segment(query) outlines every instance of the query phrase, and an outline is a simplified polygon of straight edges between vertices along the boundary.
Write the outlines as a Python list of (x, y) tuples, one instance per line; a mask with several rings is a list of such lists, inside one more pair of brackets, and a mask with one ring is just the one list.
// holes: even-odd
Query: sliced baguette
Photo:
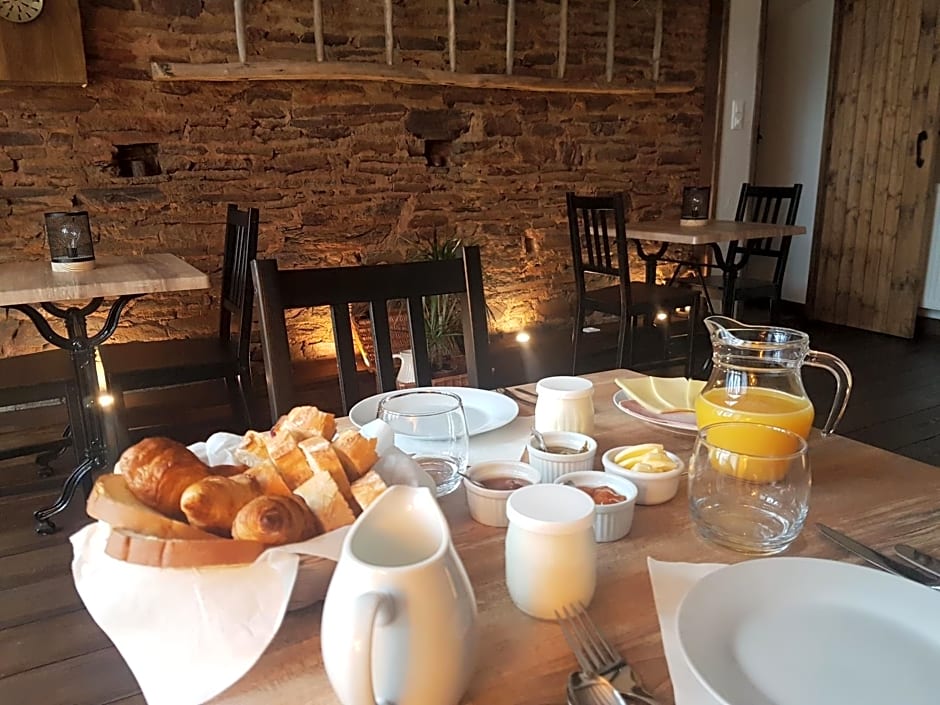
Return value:
[(199, 529), (184, 522), (166, 517), (138, 500), (129, 489), (123, 475), (115, 474), (105, 474), (98, 478), (88, 499), (86, 509), (88, 515), (112, 526), (139, 534), (164, 539), (183, 539), (209, 541), (221, 541), (219, 537)]
[(242, 442), (233, 454), (237, 461), (249, 467), (255, 466), (269, 459), (268, 453), (266, 448), (265, 439), (271, 435), (266, 432), (260, 432), (249, 430), (245, 434)]
[(328, 473), (338, 487), (341, 494), (356, 516), (362, 511), (354, 498), (347, 476), (338, 456), (329, 443), (322, 437), (316, 436), (300, 442), (299, 447), (304, 454), (308, 465), (315, 472), (323, 472)]
[(378, 440), (365, 438), (357, 430), (348, 430), (341, 433), (332, 444), (333, 448), (340, 460), (350, 482), (354, 482), (368, 472), (378, 459), (375, 448)]
[(143, 535), (124, 529), (113, 528), (104, 549), (106, 554), (115, 559), (142, 565), (167, 568), (181, 568), (237, 565), (251, 563), (268, 547), (263, 544), (253, 541), (214, 538), (209, 540), (195, 539), (166, 539)]
[(321, 411), (316, 406), (299, 406), (291, 409), (287, 415), (281, 417), (272, 429), (272, 434), (276, 435), (282, 432), (289, 432), (299, 441), (314, 435), (321, 436), (329, 440), (335, 436), (336, 430), (335, 416), (330, 413)]
[(323, 531), (327, 532), (353, 523), (355, 518), (352, 510), (329, 473), (323, 472), (315, 472), (313, 477), (296, 489), (295, 493), (303, 499), (316, 517)]
[(313, 476), (313, 472), (308, 464), (303, 452), (299, 449), (296, 439), (288, 433), (282, 433), (265, 439), (267, 451), (283, 480), (291, 490), (295, 490)]
[(291, 496), (293, 493), (281, 476), (273, 462), (266, 461), (248, 470), (244, 473), (256, 482), (262, 494), (268, 495)]
[(371, 470), (351, 484), (351, 491), (358, 505), (364, 510), (384, 492), (387, 486), (378, 473), (373, 470)]

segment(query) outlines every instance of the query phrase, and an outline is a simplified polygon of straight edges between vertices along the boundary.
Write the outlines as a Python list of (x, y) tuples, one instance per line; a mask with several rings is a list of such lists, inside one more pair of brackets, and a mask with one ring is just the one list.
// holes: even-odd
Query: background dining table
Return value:
[[(806, 227), (771, 223), (711, 220), (695, 225), (684, 225), (678, 220), (657, 220), (630, 224), (627, 230), (628, 236), (634, 243), (637, 254), (645, 262), (647, 283), (655, 282), (659, 262), (676, 262), (682, 264), (699, 264), (685, 260), (666, 258), (665, 254), (670, 244), (678, 244), (693, 247), (706, 246), (710, 248), (713, 260), (711, 265), (721, 271), (724, 279), (723, 290), (722, 311), (727, 312), (733, 310), (734, 282), (747, 263), (747, 255), (729, 258), (724, 247), (734, 243), (806, 234)], [(647, 253), (642, 244), (643, 240), (660, 242), (659, 250)]]
[[(74, 272), (53, 272), (48, 261), (9, 262), (0, 264), (0, 306), (19, 311), (28, 317), (46, 341), (69, 352), (77, 389), (77, 400), (69, 400), (70, 427), (76, 450), (80, 455), (79, 463), (66, 480), (59, 498), (49, 507), (36, 510), (35, 515), (38, 533), (50, 533), (56, 530), (51, 517), (66, 508), (79, 485), (84, 484), (87, 493), (90, 489), (92, 473), (114, 461), (118, 450), (109, 439), (106, 403), (102, 403), (103, 383), (106, 379), (96, 351), (116, 330), (122, 311), (131, 300), (150, 293), (203, 289), (209, 288), (209, 276), (169, 252), (143, 255), (97, 257), (95, 269)], [(107, 318), (98, 332), (88, 334), (87, 318), (100, 309), (106, 298), (115, 297), (109, 308)], [(50, 324), (49, 317), (63, 320), (66, 330), (64, 334), (56, 332)], [(73, 302), (63, 307), (53, 302)], [(76, 301), (88, 302), (75, 306)]]
[[(817, 557), (858, 562), (825, 540), (814, 528), (815, 521), (825, 523), (880, 549), (904, 542), (929, 552), (940, 553), (940, 469), (839, 436), (821, 437), (817, 434), (810, 441), (813, 484), (809, 517), (802, 534), (783, 555)], [(441, 500), (455, 544), (475, 590), (479, 611), (479, 654), (475, 674), (462, 701), (463, 705), (553, 705), (565, 702), (565, 683), (576, 663), (556, 623), (532, 619), (513, 606), (506, 587), (504, 569), (504, 530), (477, 524), (470, 518), (462, 488)], [(597, 589), (589, 612), (613, 646), (618, 649), (663, 705), (674, 702), (647, 566), (647, 556), (663, 561), (733, 563), (750, 558), (701, 540), (691, 525), (684, 482), (677, 497), (662, 505), (637, 507), (631, 534), (620, 541), (598, 545)], [(276, 637), (257, 663), (241, 680), (210, 702), (216, 705), (264, 705), (289, 702), (326, 705), (339, 703), (323, 670), (319, 633), (322, 602), (287, 614)], [(585, 375), (595, 383), (597, 469), (603, 452), (617, 445), (656, 442), (687, 459), (695, 436), (651, 426), (626, 415), (614, 406), (615, 378), (638, 375), (625, 369)], [(521, 405), (521, 414), (532, 414), (532, 406)], [(518, 388), (532, 391), (535, 385), (522, 385)]]

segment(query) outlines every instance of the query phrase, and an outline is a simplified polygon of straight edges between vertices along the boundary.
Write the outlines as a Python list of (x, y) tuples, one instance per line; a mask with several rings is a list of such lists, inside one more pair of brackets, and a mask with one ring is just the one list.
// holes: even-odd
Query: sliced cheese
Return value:
[(666, 378), (660, 377), (650, 377), (653, 390), (664, 404), (671, 409), (677, 410), (681, 409), (684, 410), (689, 408), (687, 404), (689, 380), (683, 377)]
[(705, 382), (679, 377), (668, 378), (664, 377), (640, 377), (632, 379), (617, 379), (616, 383), (635, 401), (648, 411), (659, 414), (694, 411), (694, 402), (704, 386)]
[(616, 383), (626, 392), (628, 396), (639, 404), (648, 411), (659, 414), (673, 410), (662, 401), (654, 391), (650, 377), (639, 377), (630, 379), (615, 379)]

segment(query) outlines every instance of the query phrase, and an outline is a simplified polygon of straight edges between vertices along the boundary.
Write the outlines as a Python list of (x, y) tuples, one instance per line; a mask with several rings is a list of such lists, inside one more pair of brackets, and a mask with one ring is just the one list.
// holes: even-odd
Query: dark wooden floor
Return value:
[[(117, 652), (84, 610), (73, 585), (69, 567), (71, 552), (68, 536), (87, 522), (79, 501), (56, 520), (62, 531), (44, 538), (33, 533), (32, 511), (52, 500), (63, 479), (68, 460), (59, 463), (59, 474), (51, 478), (39, 478), (29, 458), (0, 463), (0, 705), (143, 705), (135, 681)], [(842, 356), (855, 373), (855, 388), (840, 433), (939, 466), (940, 462), (940, 338), (923, 337), (912, 342), (826, 325), (797, 322), (792, 322), (810, 333), (814, 348)], [(544, 375), (570, 372), (569, 332), (565, 330), (536, 331), (525, 348), (497, 341), (493, 349), (499, 383), (503, 385), (535, 380)], [(603, 332), (588, 340), (589, 351), (582, 363), (583, 370), (609, 368), (615, 363), (611, 337)], [(826, 373), (808, 369), (803, 377), (818, 409), (826, 408), (831, 396), (831, 383)], [(194, 428), (176, 429), (182, 439), (191, 439)], [(47, 419), (52, 434), (61, 426), (61, 421)], [(222, 422), (207, 417), (203, 422), (207, 427)]]

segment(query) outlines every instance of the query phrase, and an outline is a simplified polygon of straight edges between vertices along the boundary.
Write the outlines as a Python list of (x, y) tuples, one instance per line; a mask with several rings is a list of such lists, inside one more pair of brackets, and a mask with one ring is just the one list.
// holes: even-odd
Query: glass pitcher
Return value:
[(710, 378), (695, 403), (697, 424), (700, 429), (713, 423), (739, 421), (763, 424), (787, 429), (806, 439), (814, 419), (814, 408), (802, 384), (801, 369), (804, 364), (828, 370), (836, 378), (836, 395), (822, 432), (826, 436), (832, 433), (845, 412), (852, 385), (851, 371), (842, 360), (830, 354), (810, 350), (808, 335), (800, 331), (781, 327), (748, 325), (724, 316), (712, 316), (705, 319), (713, 347), (713, 366)]

